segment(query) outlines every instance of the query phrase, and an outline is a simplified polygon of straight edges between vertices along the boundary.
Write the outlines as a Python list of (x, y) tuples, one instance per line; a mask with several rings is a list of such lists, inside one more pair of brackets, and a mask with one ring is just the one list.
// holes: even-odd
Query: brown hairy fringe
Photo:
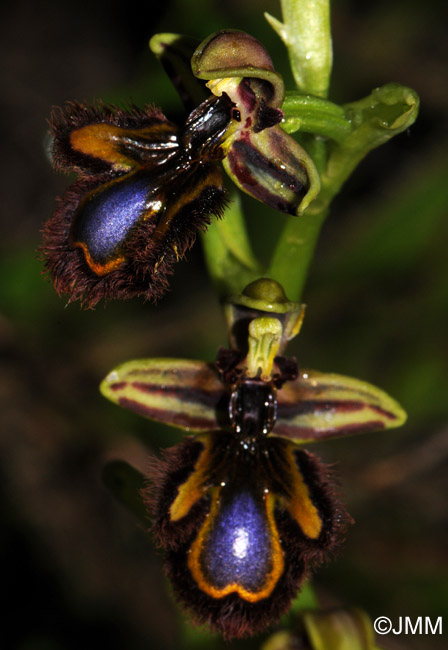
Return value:
[(165, 549), (165, 573), (172, 583), (176, 597), (190, 613), (195, 624), (205, 624), (222, 635), (227, 640), (249, 636), (263, 632), (282, 615), (287, 612), (300, 587), (316, 567), (326, 561), (342, 544), (347, 526), (352, 520), (339, 498), (331, 470), (315, 456), (306, 451), (299, 449), (294, 452), (294, 456), (309, 489), (311, 499), (318, 510), (323, 522), (321, 534), (314, 540), (307, 537), (285, 509), (276, 504), (275, 518), (284, 554), (285, 567), (282, 575), (269, 596), (257, 602), (248, 602), (235, 593), (219, 598), (213, 598), (199, 588), (188, 567), (189, 550), (208, 511), (209, 503), (206, 497), (200, 500), (181, 521), (173, 522), (169, 521), (169, 509), (178, 492), (178, 487), (186, 481), (193, 471), (203, 445), (192, 437), (174, 447), (164, 451), (161, 459), (152, 459), (150, 467), (150, 486), (143, 495), (154, 520), (153, 532), (159, 545)]

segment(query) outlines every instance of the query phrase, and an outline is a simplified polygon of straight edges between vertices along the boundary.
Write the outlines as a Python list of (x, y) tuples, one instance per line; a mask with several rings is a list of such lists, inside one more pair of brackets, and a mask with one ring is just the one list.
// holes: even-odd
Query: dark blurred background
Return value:
[[(6, 599), (0, 622), (0, 648), (17, 650), (178, 649), (178, 614), (164, 582), (160, 559), (142, 528), (110, 495), (101, 483), (102, 468), (111, 458), (122, 458), (144, 471), (149, 448), (172, 445), (179, 435), (118, 409), (100, 396), (96, 386), (112, 367), (128, 359), (149, 356), (174, 356), (213, 359), (218, 346), (227, 342), (222, 313), (204, 269), (199, 242), (176, 270), (169, 294), (156, 306), (133, 301), (84, 312), (75, 304), (66, 308), (42, 275), (37, 253), (40, 229), (69, 181), (53, 173), (45, 156), (46, 121), (52, 106), (71, 100), (156, 102), (172, 119), (182, 116), (182, 106), (146, 44), (153, 32), (172, 31), (203, 38), (216, 29), (231, 27), (249, 31), (267, 46), (278, 69), (290, 80), (286, 53), (261, 14), (264, 9), (280, 18), (280, 8), (274, 0), (166, 0), (162, 2), (69, 2), (19, 0), (2, 8), (1, 39), (3, 70), (2, 113), (2, 226), (0, 270), (0, 478), (2, 590)], [(447, 381), (448, 263), (447, 10), (437, 0), (375, 0), (335, 0), (332, 12), (335, 62), (331, 97), (340, 103), (361, 98), (377, 86), (394, 80), (413, 87), (422, 97), (421, 115), (412, 129), (370, 154), (344, 188), (323, 231), (306, 290), (307, 315), (303, 331), (290, 349), (302, 366), (352, 375), (380, 385), (398, 399), (410, 414), (408, 424), (400, 430), (316, 445), (314, 451), (336, 465), (348, 506), (356, 521), (337, 560), (317, 575), (315, 584), (323, 606), (357, 605), (373, 616), (431, 616), (433, 620), (444, 613), (447, 600), (447, 518), (446, 511), (448, 432)], [(244, 202), (256, 249), (262, 257), (287, 217), (273, 214), (248, 197)], [(442, 649), (444, 637), (390, 636), (380, 639), (384, 648)]]

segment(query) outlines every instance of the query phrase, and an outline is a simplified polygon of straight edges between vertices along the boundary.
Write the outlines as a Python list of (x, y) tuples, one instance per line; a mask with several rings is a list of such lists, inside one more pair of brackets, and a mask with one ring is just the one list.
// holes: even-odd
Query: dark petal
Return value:
[(191, 68), (191, 58), (195, 50), (199, 44), (198, 40), (187, 36), (170, 33), (163, 33), (159, 34), (155, 34), (151, 39), (149, 44), (152, 52), (156, 55), (177, 91), (183, 102), (188, 112), (192, 111), (196, 106), (207, 98), (208, 94), (207, 90), (203, 82), (199, 81), (193, 74)]
[(225, 154), (220, 148), (220, 144), (230, 125), (231, 117), (232, 102), (224, 95), (220, 97), (211, 96), (191, 112), (187, 119), (180, 138), (182, 146), (196, 159), (206, 156), (207, 160), (221, 160)]
[(229, 410), (230, 422), (235, 433), (243, 437), (251, 438), (252, 436), (263, 435), (267, 435), (275, 424), (277, 411), (276, 392), (270, 383), (257, 379), (244, 378), (235, 387), (231, 395)]
[(270, 128), (278, 124), (282, 121), (283, 117), (283, 113), (281, 110), (270, 107), (262, 98), (257, 112), (254, 129), (255, 132), (260, 132), (266, 128)]
[[(53, 138), (51, 150), (55, 169), (67, 172), (75, 171), (83, 175), (102, 174), (115, 167), (121, 170), (129, 170), (141, 157), (141, 149), (146, 147), (146, 157), (156, 161), (170, 152), (176, 139), (177, 127), (166, 120), (161, 111), (151, 106), (141, 109), (133, 105), (126, 110), (100, 103), (92, 106), (71, 102), (60, 108), (55, 108), (52, 113), (49, 122)], [(132, 140), (136, 143), (132, 152)]]

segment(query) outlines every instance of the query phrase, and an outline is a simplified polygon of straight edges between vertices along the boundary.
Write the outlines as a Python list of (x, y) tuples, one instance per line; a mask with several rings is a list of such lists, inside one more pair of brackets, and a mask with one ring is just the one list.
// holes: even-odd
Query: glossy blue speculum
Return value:
[(151, 185), (147, 176), (137, 174), (111, 183), (104, 189), (93, 192), (83, 201), (77, 214), (72, 228), (71, 237), (73, 245), (80, 247), (84, 250), (88, 264), (98, 273), (107, 272), (111, 260), (116, 260), (122, 246), (132, 229), (146, 213), (150, 216), (162, 208), (162, 202), (153, 198)]
[(270, 542), (268, 522), (262, 506), (249, 491), (245, 491), (232, 495), (227, 499), (223, 496), (220, 510), (215, 520), (214, 525), (205, 543), (201, 557), (206, 575), (215, 586), (221, 589), (236, 583), (248, 591), (257, 592), (264, 583), (266, 575), (272, 568), (272, 551)]

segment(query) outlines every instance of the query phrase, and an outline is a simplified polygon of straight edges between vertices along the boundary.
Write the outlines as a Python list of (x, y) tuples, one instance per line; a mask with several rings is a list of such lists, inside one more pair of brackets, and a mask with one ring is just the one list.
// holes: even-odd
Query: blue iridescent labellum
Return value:
[(75, 171), (79, 178), (60, 199), (57, 211), (44, 227), (42, 250), (46, 267), (59, 294), (68, 293), (71, 301), (78, 299), (87, 307), (93, 307), (100, 299), (125, 298), (138, 295), (155, 300), (165, 291), (173, 263), (182, 257), (194, 241), (197, 231), (206, 227), (212, 215), (220, 216), (225, 203), (221, 172), (216, 163), (224, 157), (221, 144), (231, 120), (232, 103), (226, 98), (211, 97), (190, 113), (182, 129), (171, 123), (156, 109), (141, 110), (133, 106), (127, 111), (102, 105), (91, 107), (71, 103), (53, 113), (50, 121), (53, 137), (52, 152), (55, 168), (66, 172)]
[(158, 542), (166, 550), (166, 569), (178, 597), (191, 612), (198, 623), (208, 623), (228, 639), (260, 632), (287, 610), (298, 589), (311, 570), (323, 561), (341, 542), (349, 517), (337, 497), (327, 470), (314, 456), (287, 441), (262, 435), (248, 437), (222, 432), (187, 440), (166, 452), (162, 460), (154, 461), (151, 476), (152, 485), (145, 496), (155, 519), (155, 532)]

